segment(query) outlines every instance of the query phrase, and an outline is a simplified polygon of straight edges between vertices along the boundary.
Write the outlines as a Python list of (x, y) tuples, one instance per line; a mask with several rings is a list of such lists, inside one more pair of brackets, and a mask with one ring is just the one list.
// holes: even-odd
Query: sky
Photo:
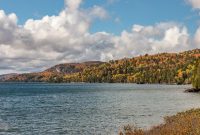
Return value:
[(26, 0), (0, 0), (0, 74), (13, 73), (36, 72), (41, 71), (56, 64), (74, 62), (92, 61), (94, 60), (107, 61), (113, 59), (120, 59), (126, 57), (132, 57), (145, 54), (152, 54), (166, 52), (179, 52), (193, 49), (200, 48), (200, 0), (151, 0), (153, 1), (145, 0), (41, 0), (28, 1)]

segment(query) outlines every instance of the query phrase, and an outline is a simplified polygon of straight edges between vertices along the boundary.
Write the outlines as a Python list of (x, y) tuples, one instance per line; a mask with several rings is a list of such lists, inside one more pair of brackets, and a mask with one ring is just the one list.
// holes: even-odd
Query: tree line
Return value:
[[(51, 70), (47, 70), (43, 72), (38, 73), (24, 74), (19, 75), (9, 79), (8, 81), (21, 81), (40, 82), (44, 82), (67, 83), (76, 82), (99, 83), (135, 83), (142, 84), (146, 83), (151, 84), (191, 84), (194, 77), (193, 72), (200, 73), (196, 69), (196, 62), (200, 57), (200, 49), (196, 49), (194, 50), (188, 51), (180, 53), (164, 53), (153, 55), (145, 55), (132, 58), (126, 58), (119, 60), (112, 60), (108, 62), (104, 62), (95, 64), (83, 65), (85, 64), (68, 64), (60, 66), (58, 65), (55, 69)], [(61, 72), (57, 72), (58, 69)]]

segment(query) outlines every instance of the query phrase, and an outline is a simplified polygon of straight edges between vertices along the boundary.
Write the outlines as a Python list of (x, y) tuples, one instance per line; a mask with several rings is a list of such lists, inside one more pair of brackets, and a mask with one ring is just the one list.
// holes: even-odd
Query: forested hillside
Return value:
[(73, 63), (57, 65), (53, 67), (42, 72), (36, 73), (23, 74), (14, 76), (5, 81), (13, 81), (36, 82), (50, 82), (63, 83), (78, 82), (101, 83), (135, 83), (142, 84), (146, 83), (179, 84), (191, 84), (192, 74), (193, 69), (194, 70), (194, 62), (200, 58), (200, 49), (195, 49), (197, 50), (193, 50), (180, 53), (163, 53), (154, 55), (150, 55), (146, 54), (147, 55), (131, 58), (126, 58), (119, 60), (112, 60), (108, 62), (97, 62)]
[(193, 69), (192, 83), (193, 86), (196, 91), (200, 91), (200, 60), (198, 60), (197, 62), (196, 60), (194, 71)]

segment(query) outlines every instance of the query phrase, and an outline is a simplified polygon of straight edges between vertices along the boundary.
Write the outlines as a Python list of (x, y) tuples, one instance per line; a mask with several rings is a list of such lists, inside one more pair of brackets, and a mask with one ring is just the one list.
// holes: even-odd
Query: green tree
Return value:
[(199, 59), (196, 63), (195, 68), (193, 72), (192, 84), (195, 89), (199, 90), (200, 88), (200, 61)]

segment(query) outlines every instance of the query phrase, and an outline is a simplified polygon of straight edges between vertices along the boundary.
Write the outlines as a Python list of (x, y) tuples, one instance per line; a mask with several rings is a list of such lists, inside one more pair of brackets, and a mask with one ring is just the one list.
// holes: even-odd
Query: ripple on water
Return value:
[(150, 127), (163, 121), (163, 116), (175, 114), (177, 112), (200, 106), (200, 94), (187, 94), (182, 91), (191, 86), (149, 85), (121, 84), (48, 84), (32, 83), (27, 84), (19, 83), (21, 84), (14, 83), (4, 84), (0, 83), (0, 134), (7, 135), (27, 135), (32, 134), (47, 135), (53, 135), (57, 134), (66, 135), (75, 135), (80, 134), (84, 135), (103, 134), (108, 134), (110, 135), (118, 133), (120, 127), (127, 124), (133, 124), (139, 127), (146, 128)]

